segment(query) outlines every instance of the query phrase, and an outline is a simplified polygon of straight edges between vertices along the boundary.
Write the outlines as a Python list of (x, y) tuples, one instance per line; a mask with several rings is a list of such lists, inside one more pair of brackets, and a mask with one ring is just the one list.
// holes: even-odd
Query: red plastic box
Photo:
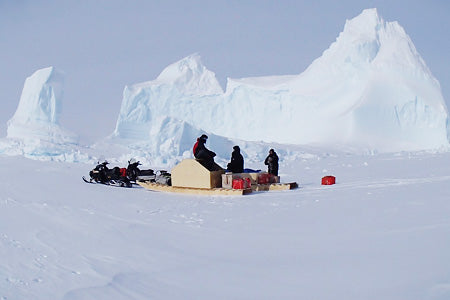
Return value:
[(269, 184), (271, 180), (271, 174), (267, 173), (260, 173), (259, 175), (258, 173), (257, 182), (259, 184)]
[(233, 179), (232, 184), (232, 188), (235, 189), (246, 189), (251, 187), (251, 183), (250, 178), (235, 178), (237, 179)]
[(237, 178), (232, 180), (232, 188), (235, 189), (243, 189), (244, 187), (244, 180), (241, 178)]
[(322, 185), (332, 185), (336, 183), (335, 178), (334, 176), (326, 176), (322, 178)]
[(251, 188), (251, 179), (247, 177), (242, 179), (244, 179), (244, 188)]

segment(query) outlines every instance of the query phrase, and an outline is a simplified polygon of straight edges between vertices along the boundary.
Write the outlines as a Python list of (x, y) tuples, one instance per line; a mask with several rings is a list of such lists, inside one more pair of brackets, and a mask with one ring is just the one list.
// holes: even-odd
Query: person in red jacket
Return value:
[(206, 148), (205, 144), (208, 138), (208, 136), (204, 134), (201, 137), (197, 138), (197, 142), (195, 143), (193, 147), (193, 151), (194, 157), (202, 163), (206, 168), (210, 170), (213, 168), (214, 162), (214, 158), (217, 154), (213, 152)]

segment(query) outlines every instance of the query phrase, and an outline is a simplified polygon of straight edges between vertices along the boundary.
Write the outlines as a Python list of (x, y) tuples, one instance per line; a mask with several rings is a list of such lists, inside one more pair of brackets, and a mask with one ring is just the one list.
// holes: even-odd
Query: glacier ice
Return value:
[(76, 136), (62, 129), (59, 123), (63, 93), (64, 75), (53, 67), (48, 67), (37, 71), (26, 79), (19, 103), (16, 111), (13, 117), (8, 121), (7, 134), (7, 138), (13, 138), (27, 140), (38, 140), (57, 143), (76, 142)]
[(77, 145), (77, 136), (74, 134), (62, 128), (59, 124), (59, 119), (62, 108), (62, 103), (64, 79), (64, 74), (53, 67), (49, 67), (38, 70), (26, 79), (17, 109), (14, 115), (7, 123), (7, 138), (0, 141), (0, 153), (11, 155), (22, 155), (32, 158), (46, 160), (78, 161), (84, 157), (79, 151), (75, 149)]
[[(190, 97), (214, 100), (217, 96), (222, 95), (223, 91), (214, 74), (203, 65), (198, 54), (194, 54), (169, 66), (153, 81), (138, 84), (124, 88), (124, 97), (114, 133), (111, 137), (111, 141), (127, 145), (132, 149), (137, 151), (133, 155), (140, 157), (148, 155), (164, 164), (171, 158), (191, 155), (191, 149), (197, 137), (206, 132), (209, 137), (209, 142), (218, 156), (228, 157), (234, 144), (230, 139), (213, 134), (193, 125), (185, 119), (174, 113), (179, 109), (183, 109), (182, 105), (178, 108), (175, 102), (179, 99), (191, 101)], [(184, 111), (186, 115), (193, 114), (197, 108), (196, 103), (192, 101), (191, 105), (184, 105), (191, 111)], [(153, 101), (154, 97), (159, 97), (164, 94), (162, 101)], [(164, 112), (166, 108), (174, 110), (172, 114)]]
[[(224, 93), (214, 74), (214, 73), (206, 69), (201, 62), (198, 54), (194, 54), (180, 61), (169, 66), (163, 70), (156, 80), (152, 81), (125, 87), (124, 91), (124, 95), (115, 131), (113, 136), (129, 139), (140, 140), (144, 140), (149, 138), (151, 123), (165, 116), (172, 116), (176, 119), (184, 120), (181, 115), (175, 112), (189, 107), (190, 111), (183, 112), (187, 115), (194, 113), (197, 104), (191, 100), (198, 98), (213, 98)], [(177, 103), (177, 99), (190, 101), (190, 104)], [(166, 112), (166, 110), (173, 110), (173, 112)]]
[(132, 156), (161, 165), (172, 165), (182, 158), (192, 156), (192, 147), (197, 137), (204, 133), (210, 137), (208, 147), (218, 154), (218, 160), (228, 160), (233, 145), (239, 144), (246, 158), (261, 160), (273, 144), (281, 154), (296, 157), (287, 149), (293, 145), (334, 147), (348, 150), (378, 152), (409, 151), (443, 148), (447, 150), (449, 145), (448, 114), (439, 83), (428, 68), (405, 31), (397, 22), (385, 22), (375, 9), (366, 9), (358, 16), (345, 22), (343, 30), (329, 47), (300, 74), (242, 78), (228, 78), (225, 92), (213, 73), (203, 65), (199, 54), (192, 54), (166, 67), (156, 79), (124, 87), (121, 107), (114, 131), (110, 136), (87, 149), (78, 145), (76, 135), (62, 128), (59, 123), (63, 93), (64, 75), (53, 67), (38, 70), (26, 80), (17, 110), (7, 125), (7, 138), (0, 140), (0, 153), (12, 155), (24, 155), (30, 158), (73, 161), (93, 161), (85, 151), (101, 151), (125, 162)]
[(366, 9), (358, 16), (346, 22), (344, 28), (334, 43), (301, 74), (237, 79), (228, 79), (226, 91), (223, 92), (213, 73), (204, 67), (198, 54), (191, 55), (167, 67), (155, 80), (125, 87), (121, 109), (113, 136), (117, 139), (123, 139), (135, 144), (157, 138), (160, 142), (171, 139), (163, 129), (155, 131), (161, 119), (168, 118), (181, 121), (216, 135), (233, 139), (303, 145), (340, 145), (380, 151), (394, 151), (432, 149), (448, 146), (447, 131), (448, 114), (438, 82), (433, 76), (403, 28), (396, 22), (385, 22), (378, 14), (377, 9)]

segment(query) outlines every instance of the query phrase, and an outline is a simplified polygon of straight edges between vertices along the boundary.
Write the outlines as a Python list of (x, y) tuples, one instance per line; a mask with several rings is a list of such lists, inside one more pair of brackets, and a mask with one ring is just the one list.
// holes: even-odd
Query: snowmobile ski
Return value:
[(82, 176), (83, 181), (87, 183), (90, 183), (95, 184), (96, 182), (95, 181), (87, 180), (85, 176)]
[(83, 181), (87, 183), (94, 184), (100, 184), (112, 186), (121, 187), (132, 187), (132, 186), (131, 182), (120, 180), (110, 180), (105, 182), (101, 182), (93, 180), (89, 180), (84, 176), (82, 176)]

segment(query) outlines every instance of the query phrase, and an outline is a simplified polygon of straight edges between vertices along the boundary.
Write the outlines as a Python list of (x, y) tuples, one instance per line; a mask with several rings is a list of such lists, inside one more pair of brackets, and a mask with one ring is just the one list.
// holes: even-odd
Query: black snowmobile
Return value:
[(141, 181), (155, 181), (156, 177), (156, 175), (152, 169), (142, 170), (140, 170), (138, 166), (142, 164), (138, 161), (134, 161), (136, 160), (132, 159), (128, 161), (128, 166), (126, 172), (126, 174), (129, 180), (134, 182)]
[(89, 172), (90, 180), (88, 180), (83, 176), (82, 178), (85, 182), (90, 183), (99, 183), (103, 184), (124, 187), (131, 187), (132, 185), (126, 173), (126, 169), (124, 168), (115, 167), (111, 169), (106, 166), (110, 163), (106, 161), (97, 164), (94, 169)]
[(154, 182), (166, 185), (171, 185), (171, 174), (164, 170), (160, 170), (155, 172), (152, 169), (140, 170), (138, 166), (142, 164), (140, 162), (132, 159), (128, 162), (127, 173), (127, 177), (131, 182), (146, 181)]
[(156, 172), (156, 177), (155, 182), (160, 184), (167, 185), (171, 186), (171, 174), (164, 170), (160, 170)]

